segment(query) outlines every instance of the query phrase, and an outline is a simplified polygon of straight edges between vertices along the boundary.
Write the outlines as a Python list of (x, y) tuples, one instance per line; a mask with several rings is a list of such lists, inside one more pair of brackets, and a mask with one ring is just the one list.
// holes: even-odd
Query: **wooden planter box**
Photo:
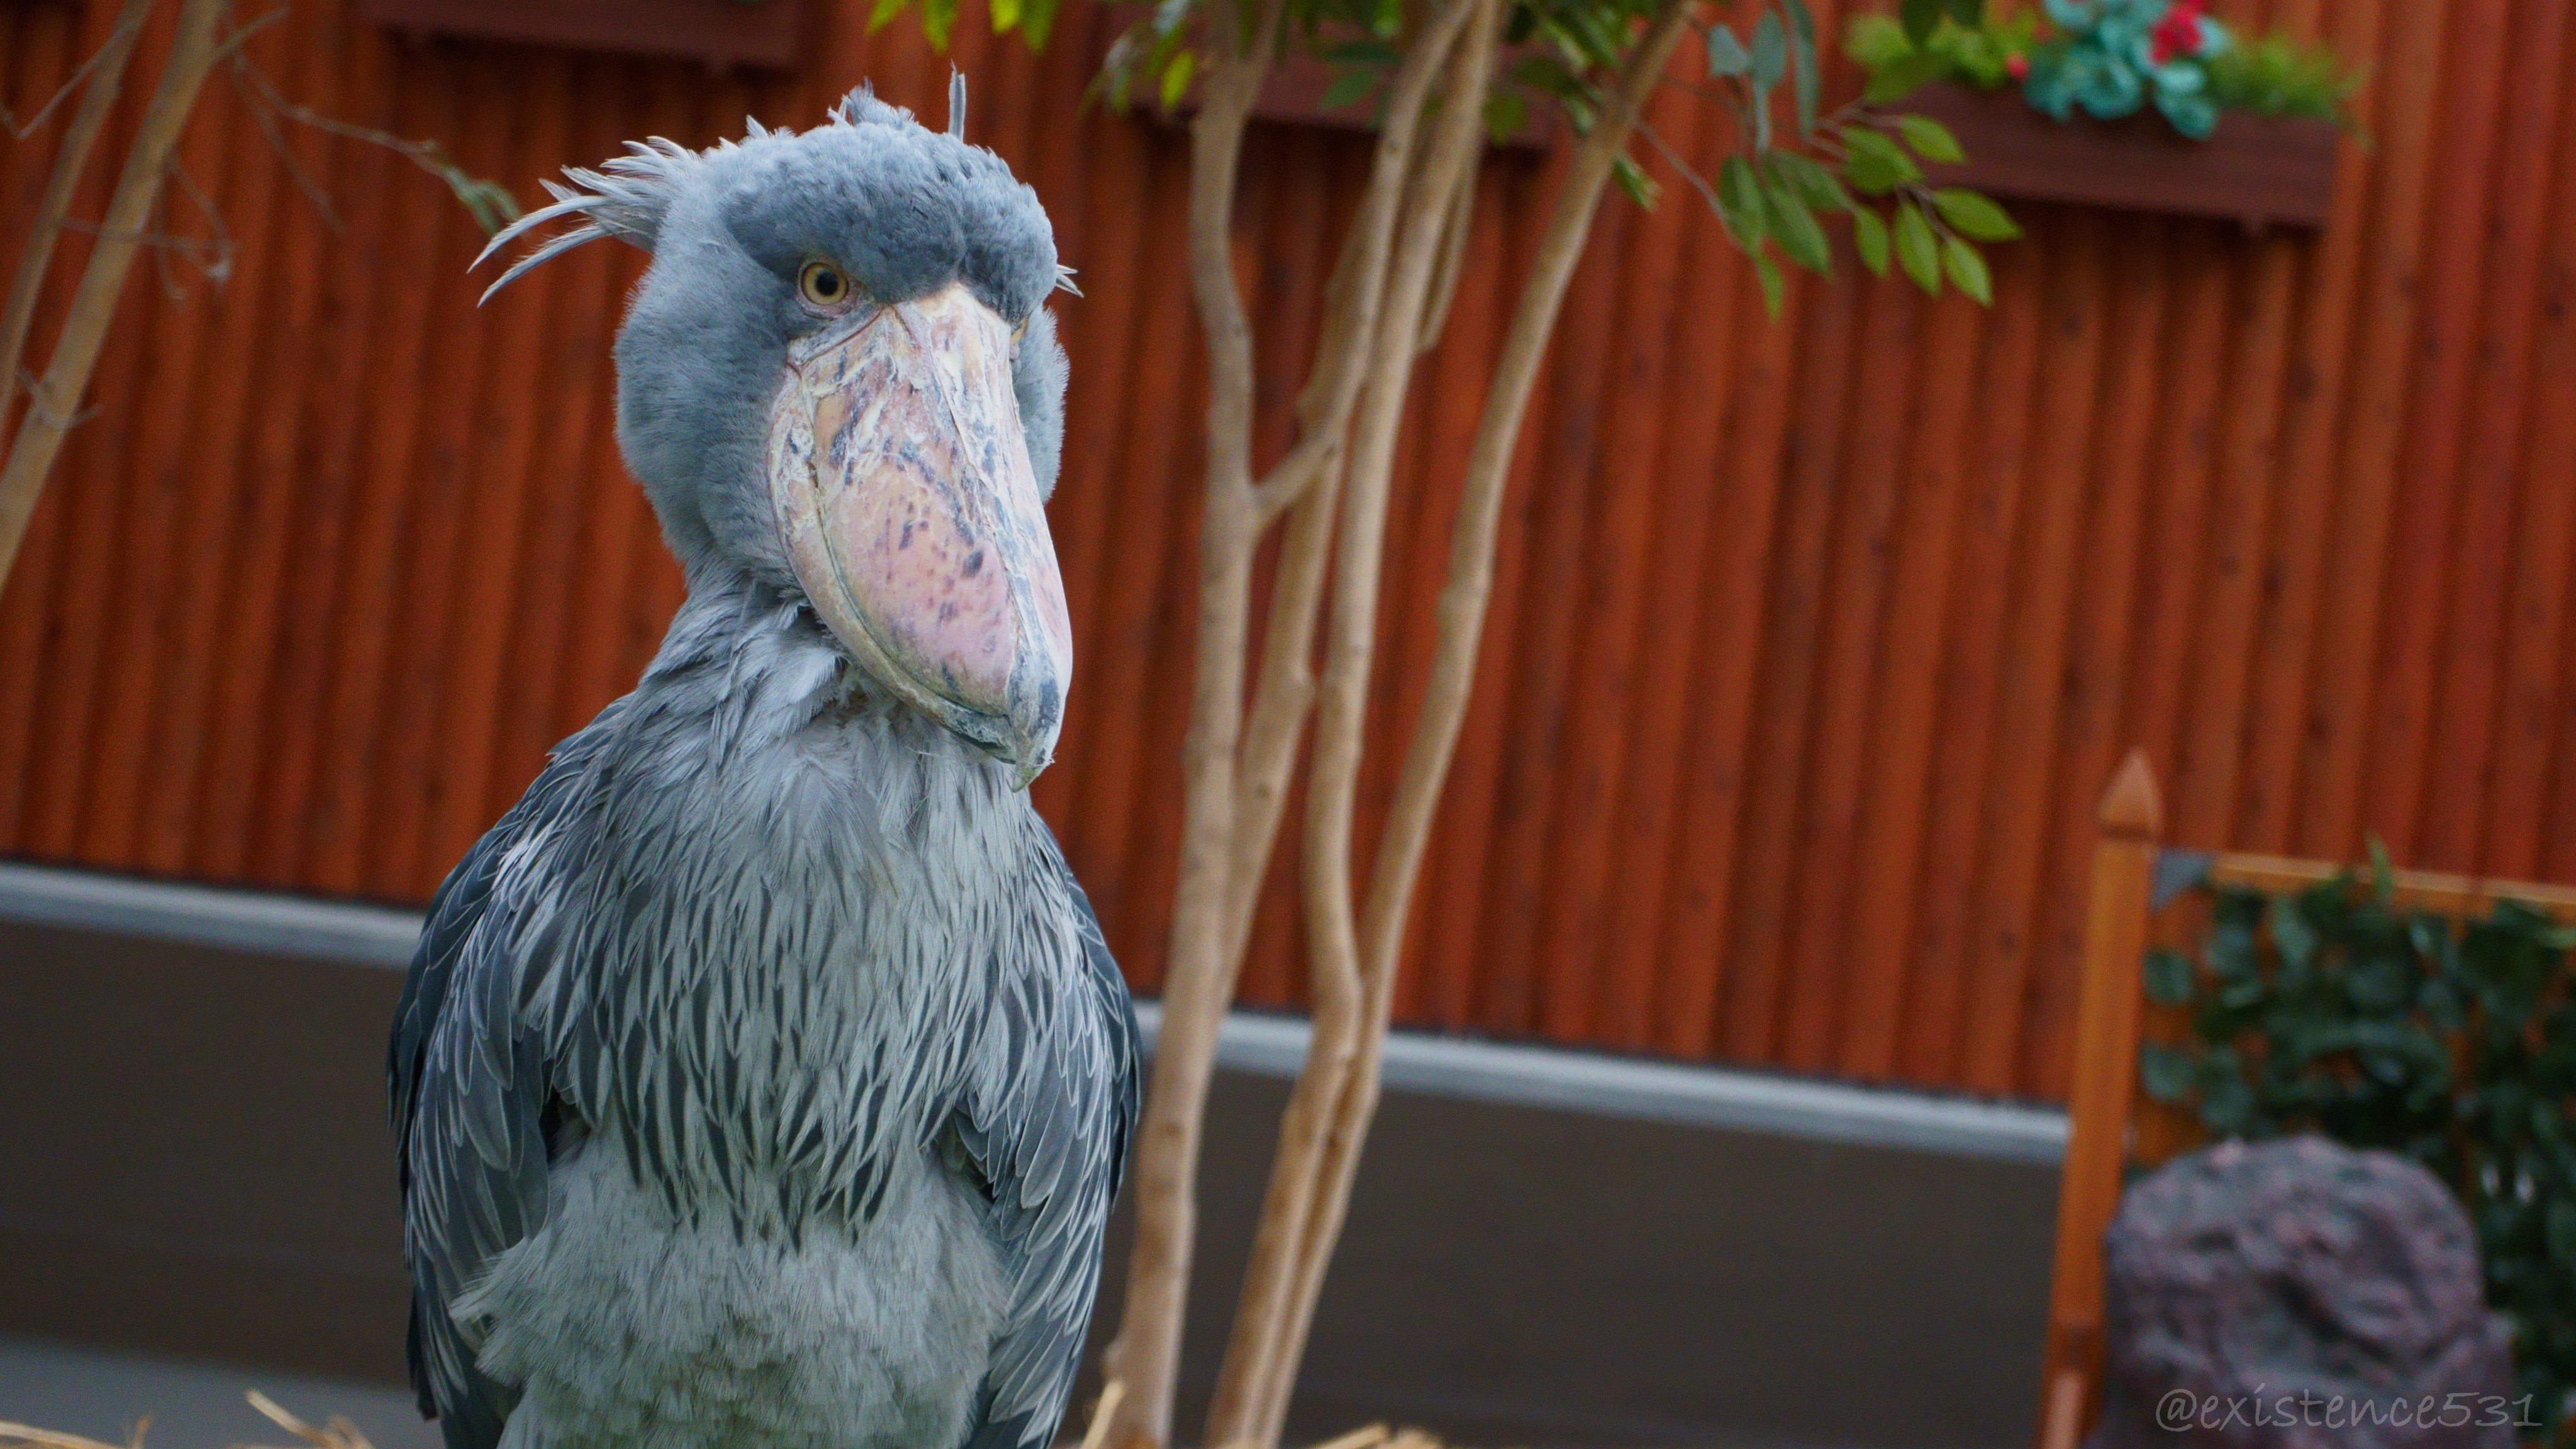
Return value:
[(357, 13), (370, 22), (422, 36), (436, 35), (551, 45), (602, 52), (686, 57), (717, 67), (792, 68), (803, 48), (808, 0), (356, 0)]
[(1953, 129), (1967, 156), (1965, 164), (1928, 168), (1937, 184), (1970, 186), (1992, 195), (2099, 205), (2119, 209), (2238, 219), (2249, 226), (2323, 227), (2330, 213), (2340, 136), (2334, 123), (2307, 118), (2225, 113), (2212, 137), (2198, 142), (2182, 136), (2151, 108), (2116, 121), (2101, 121), (2079, 112), (2063, 123), (2030, 106), (2015, 87), (1988, 92), (1941, 82), (1925, 87), (1896, 109), (1929, 115)]

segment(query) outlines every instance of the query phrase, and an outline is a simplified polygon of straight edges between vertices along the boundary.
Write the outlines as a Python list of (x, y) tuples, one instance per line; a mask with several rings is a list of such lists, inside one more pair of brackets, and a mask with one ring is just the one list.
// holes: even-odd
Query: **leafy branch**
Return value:
[[(1884, 277), (1892, 260), (1927, 294), (1938, 295), (1944, 279), (1980, 304), (1991, 304), (1991, 275), (1979, 245), (2018, 238), (2020, 229), (2000, 206), (1971, 188), (1931, 186), (1923, 164), (1955, 164), (1966, 157), (1949, 129), (1928, 116), (1887, 113), (1869, 92), (1827, 114), (1818, 114), (1819, 70), (1814, 23), (1804, 0), (1779, 0), (1763, 8), (1746, 36), (1721, 23), (1705, 27), (1707, 72), (1737, 116), (1738, 149), (1723, 162), (1710, 199), (1733, 241), (1753, 262), (1769, 311), (1779, 313), (1786, 284), (1777, 257), (1821, 275), (1833, 274), (1833, 254), (1820, 218), (1846, 216), (1854, 250), (1864, 268)], [(1785, 78), (1792, 96), (1794, 130), (1784, 135), (1774, 113), (1775, 92)], [(1952, 5), (1948, 14), (1977, 11), (1974, 4)]]

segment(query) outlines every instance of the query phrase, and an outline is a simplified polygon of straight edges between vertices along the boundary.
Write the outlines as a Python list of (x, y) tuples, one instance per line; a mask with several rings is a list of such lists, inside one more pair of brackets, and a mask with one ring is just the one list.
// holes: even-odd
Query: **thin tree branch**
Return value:
[[(1688, 0), (1667, 0), (1632, 50), (1610, 107), (1577, 149), (1513, 319), (1472, 455), (1453, 552), (1452, 577), (1441, 598), (1440, 633), (1424, 712), (1375, 856), (1365, 914), (1352, 930), (1348, 847), (1368, 646), (1375, 618), (1354, 598), (1352, 618), (1341, 618), (1342, 592), (1364, 578), (1373, 604), (1373, 561), (1347, 546), (1337, 578), (1335, 660), (1349, 671), (1338, 679), (1328, 665), (1313, 794), (1332, 793), (1309, 829), (1310, 852), (1321, 835), (1326, 848), (1310, 867), (1310, 945), (1347, 954), (1367, 986), (1359, 1040), (1336, 1111), (1300, 1264), (1293, 1320), (1286, 1331), (1290, 1363), (1306, 1335), (1375, 1107), (1404, 913), (1472, 680), (1504, 479), (1531, 385), (1613, 165), (1690, 15)], [(1287, 1385), (1283, 1375), (1270, 1411), (1273, 1429), (1284, 1417)], [(1354, 484), (1348, 532), (1358, 528), (1360, 486)], [(1328, 832), (1338, 824), (1340, 850)]]
[(1690, 0), (1665, 0), (1621, 75), (1611, 113), (1604, 116), (1576, 151), (1508, 332), (1469, 457), (1453, 539), (1450, 574), (1439, 601), (1439, 629), (1425, 703), (1386, 818), (1372, 873), (1367, 916), (1367, 949), (1375, 962), (1393, 963), (1432, 814), (1467, 704), (1490, 584), (1504, 483), (1535, 378), (1615, 162), (1691, 15)]
[(1478, 168), (1470, 167), (1462, 172), (1448, 214), (1438, 263), (1417, 342), (1418, 350), (1427, 352), (1441, 336), (1463, 271), (1466, 248), (1469, 240), (1478, 181)]
[[(1327, 1253), (1339, 1219), (1329, 1185), (1330, 1164), (1372, 993), (1355, 946), (1350, 867), (1352, 821), (1395, 446), (1430, 291), (1463, 177), (1478, 161), (1482, 105), (1498, 36), (1503, 0), (1464, 0), (1464, 26), (1449, 53), (1438, 56), (1440, 113), (1407, 176), (1402, 202), (1402, 237), (1388, 258), (1385, 298), (1370, 345), (1342, 491), (1326, 664), (1317, 694), (1317, 728), (1307, 801), (1305, 894), (1314, 1021), (1308, 1058), (1292, 1091), (1221, 1387), (1239, 1384), (1242, 1391), (1211, 1418), (1209, 1443), (1275, 1444), (1311, 1317), (1304, 1297), (1320, 1244)], [(1397, 97), (1418, 125), (1432, 95), (1427, 83), (1422, 93)]]
[[(0, 436), (5, 436), (10, 403), (23, 373), (23, 354), (44, 279), (88, 158), (122, 87), (124, 72), (153, 0), (126, 0), (113, 31), (74, 76), (93, 75), (58, 148), (54, 167), (39, 201), (4, 310), (0, 310)], [(24, 140), (62, 98), (58, 94), (19, 135)]]
[[(1505, 480), (1537, 373), (1613, 167), (1691, 15), (1690, 0), (1665, 0), (1629, 59), (1614, 93), (1614, 107), (1583, 140), (1571, 165), (1510, 326), (1468, 461), (1453, 539), (1449, 578), (1439, 599), (1437, 642), (1423, 709), (1385, 820), (1373, 868), (1366, 916), (1365, 949), (1390, 979), (1432, 816), (1470, 696), (1491, 578)], [(1371, 1052), (1382, 1046), (1384, 1019), (1381, 1014)]]
[[(0, 105), (0, 126), (9, 130), (14, 140), (23, 142), (31, 137), (92, 72), (104, 71), (121, 77), (124, 64), (140, 32), (151, 0), (127, 4), (115, 28), (97, 51), (84, 60), (41, 107), (21, 124), (11, 109)], [(111, 100), (118, 87), (111, 85), (108, 93)]]
[(124, 168), (101, 225), (104, 234), (91, 253), (45, 373), (33, 391), (49, 411), (29, 414), (12, 442), (0, 475), (0, 583), (5, 583), (46, 478), (66, 436), (61, 416), (74, 412), (87, 387), (128, 269), (162, 189), (169, 163), (207, 73), (218, 55), (218, 28), (226, 0), (184, 0), (173, 45), (153, 97), (140, 122)]

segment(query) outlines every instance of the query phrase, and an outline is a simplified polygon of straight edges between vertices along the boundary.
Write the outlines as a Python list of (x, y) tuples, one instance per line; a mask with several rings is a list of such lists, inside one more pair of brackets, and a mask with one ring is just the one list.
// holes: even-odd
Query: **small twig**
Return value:
[(295, 155), (275, 123), (282, 119), (340, 138), (360, 141), (394, 152), (445, 183), (488, 235), (522, 214), (516, 198), (504, 186), (466, 173), (435, 140), (411, 140), (384, 130), (341, 121), (284, 98), (264, 72), (237, 53), (229, 58), (234, 83), (294, 182), (334, 232), (345, 230), (345, 225), (314, 178)]
[(333, 234), (345, 233), (346, 227), (319, 181), (312, 175), (288, 143), (278, 123), (281, 118), (265, 76), (243, 56), (235, 56), (229, 68), (235, 89), (289, 178)]
[(84, 60), (49, 99), (23, 124), (17, 121), (13, 112), (6, 106), (0, 106), (0, 120), (18, 141), (28, 140), (81, 83), (112, 56), (116, 56), (116, 64), (122, 65), (121, 52), (140, 28), (143, 16), (141, 6), (128, 11), (100, 47)]
[[(259, 16), (247, 24), (237, 26), (217, 44), (211, 64), (225, 63), (237, 57), (248, 40), (262, 30), (284, 19), (288, 13), (287, 7), (281, 5)], [(231, 21), (228, 11), (224, 21)]]
[(1390, 1429), (1383, 1423), (1374, 1423), (1345, 1433), (1314, 1447), (1314, 1449), (1372, 1449), (1390, 1439)]
[(1112, 1379), (1105, 1384), (1083, 1438), (1081, 1449), (1105, 1449), (1116, 1411), (1126, 1392), (1123, 1381)]
[(67, 414), (56, 411), (49, 403), (37, 377), (23, 367), (19, 370), (20, 385), (27, 394), (26, 419), (66, 432), (98, 415), (99, 409), (95, 407), (75, 410)]
[[(312, 1449), (374, 1449), (370, 1443), (350, 1420), (335, 1414), (322, 1428), (311, 1426), (257, 1390), (249, 1390), (244, 1396), (253, 1408), (301, 1440)], [(262, 1446), (236, 1446), (236, 1449), (262, 1449)]]
[(1635, 128), (1644, 135), (1652, 147), (1665, 158), (1684, 179), (1698, 191), (1713, 211), (1722, 216), (1725, 212), (1712, 186), (1662, 138), (1660, 134), (1641, 114), (1635, 122)]

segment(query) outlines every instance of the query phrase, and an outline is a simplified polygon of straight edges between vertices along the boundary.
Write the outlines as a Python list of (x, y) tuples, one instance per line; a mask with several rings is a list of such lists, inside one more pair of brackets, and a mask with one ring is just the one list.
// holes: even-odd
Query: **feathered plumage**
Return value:
[[(747, 227), (715, 209), (774, 169), (813, 171), (871, 148), (780, 154), (794, 137), (754, 126), (744, 145), (700, 153), (657, 141), (588, 172), (495, 244), (578, 215), (500, 279), (602, 235), (658, 250), (621, 347), (621, 435), (691, 576), (691, 594), (638, 687), (561, 745), (530, 791), (458, 865), (435, 897), (392, 1033), (390, 1075), (415, 1303), (410, 1356), (423, 1412), (440, 1416), (451, 1449), (812, 1445), (1034, 1449), (1059, 1422), (1097, 1283), (1099, 1247), (1138, 1104), (1137, 1036), (1128, 997), (1085, 897), (1007, 767), (893, 699), (822, 623), (772, 543), (739, 437), (764, 421), (727, 412), (727, 385), (787, 367), (758, 266), (671, 260), (666, 228)], [(955, 194), (894, 193), (1023, 244), (968, 281), (1035, 322), (1055, 258), (1025, 245), (1034, 199), (995, 190), (989, 165), (860, 94), (832, 122), (927, 163)], [(1060, 425), (1061, 353), (1023, 323), (1018, 404), (1050, 480)], [(878, 233), (915, 216), (868, 206), (889, 193), (858, 176), (840, 218), (795, 212), (796, 224)], [(657, 308), (743, 318), (744, 335), (696, 337)], [(642, 357), (639, 335), (665, 351), (693, 336), (691, 355)]]

